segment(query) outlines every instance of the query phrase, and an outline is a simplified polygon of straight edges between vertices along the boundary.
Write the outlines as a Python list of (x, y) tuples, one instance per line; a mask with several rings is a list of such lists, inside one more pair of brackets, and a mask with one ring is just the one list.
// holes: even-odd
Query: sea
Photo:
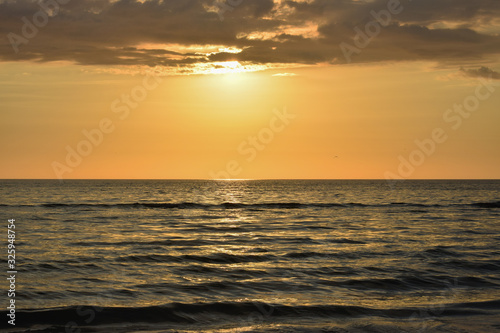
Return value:
[[(3, 264), (0, 321), (0, 332), (360, 332), (500, 332), (500, 180), (405, 180), (388, 182), (381, 180), (1, 180), (0, 187)], [(13, 266), (8, 266), (8, 248), (16, 251)], [(12, 285), (13, 274), (15, 295), (8, 296)], [(9, 230), (15, 231), (15, 237), (8, 238)]]

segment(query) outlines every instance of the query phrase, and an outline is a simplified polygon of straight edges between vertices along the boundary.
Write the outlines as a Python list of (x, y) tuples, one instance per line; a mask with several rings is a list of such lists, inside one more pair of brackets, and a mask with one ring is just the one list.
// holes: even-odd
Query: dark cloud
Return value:
[[(471, 62), (497, 57), (500, 53), (500, 0), (401, 0), (399, 13), (390, 15), (386, 22), (374, 24), (373, 12), (380, 13), (387, 12), (388, 0), (361, 1), (343, 0), (284, 1), (279, 4), (269, 0), (242, 0), (238, 6), (227, 2), (224, 13), (215, 11), (226, 0), (118, 0), (76, 0), (60, 6), (58, 13), (53, 13), (35, 35), (18, 42), (16, 53), (8, 38), (23, 37), (23, 17), (31, 23), (40, 10), (36, 0), (0, 0), (0, 35), (4, 36), (0, 42), (0, 61), (28, 60), (45, 62), (63, 60), (89, 65), (137, 65), (182, 67), (198, 63), (235, 60), (259, 64), (274, 63), (293, 63), (312, 64), (328, 62), (334, 63), (421, 60)], [(211, 53), (193, 50), (191, 45), (218, 45), (243, 49), (237, 54), (225, 51)], [(377, 32), (367, 39), (357, 32), (368, 35), (367, 28)], [(145, 45), (176, 45), (176, 47), (146, 47)], [(57, 0), (43, 0), (47, 5)]]
[(493, 70), (487, 67), (484, 67), (484, 66), (477, 69), (466, 69), (462, 67), (460, 70), (461, 73), (467, 77), (480, 78), (486, 78), (500, 80), (500, 73)]

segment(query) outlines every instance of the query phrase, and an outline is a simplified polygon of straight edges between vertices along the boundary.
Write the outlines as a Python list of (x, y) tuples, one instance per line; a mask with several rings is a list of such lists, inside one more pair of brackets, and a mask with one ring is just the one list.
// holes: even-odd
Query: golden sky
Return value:
[(5, 36), (0, 42), (0, 120), (1, 153), (0, 178), (140, 178), (175, 179), (237, 178), (267, 179), (276, 178), (324, 179), (445, 178), (500, 178), (500, 113), (500, 2), (459, 0), (451, 8), (448, 1), (293, 1), (250, 0), (232, 1), (68, 1), (44, 0), (45, 7), (31, 1), (0, 1), (0, 33)]

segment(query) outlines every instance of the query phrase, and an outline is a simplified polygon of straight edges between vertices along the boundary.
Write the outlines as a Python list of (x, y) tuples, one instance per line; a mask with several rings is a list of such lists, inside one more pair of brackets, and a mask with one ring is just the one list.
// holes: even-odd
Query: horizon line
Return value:
[(225, 179), (196, 178), (70, 178), (66, 179), (48, 178), (0, 178), (0, 181), (13, 180), (50, 180), (64, 182), (64, 181), (83, 180), (154, 180), (177, 181), (251, 181), (274, 180), (323, 180), (349, 181), (362, 180), (393, 181), (420, 181), (441, 180), (445, 181), (454, 180), (500, 180), (500, 178), (420, 178), (398, 179), (370, 178), (257, 178)]

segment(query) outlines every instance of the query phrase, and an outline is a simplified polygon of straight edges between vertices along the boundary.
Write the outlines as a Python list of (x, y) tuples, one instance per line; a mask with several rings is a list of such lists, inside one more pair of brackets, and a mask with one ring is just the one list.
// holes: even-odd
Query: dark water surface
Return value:
[[(384, 181), (189, 181), (95, 180), (89, 181), (0, 181), (0, 206), (7, 234), (7, 219), (16, 218), (16, 330), (35, 332), (352, 332), (500, 332), (500, 181), (404, 181), (392, 187)], [(2, 311), (1, 329), (13, 329), (7, 323), (6, 311)], [(8, 305), (6, 281), (3, 305)], [(6, 254), (7, 241), (2, 244)]]

